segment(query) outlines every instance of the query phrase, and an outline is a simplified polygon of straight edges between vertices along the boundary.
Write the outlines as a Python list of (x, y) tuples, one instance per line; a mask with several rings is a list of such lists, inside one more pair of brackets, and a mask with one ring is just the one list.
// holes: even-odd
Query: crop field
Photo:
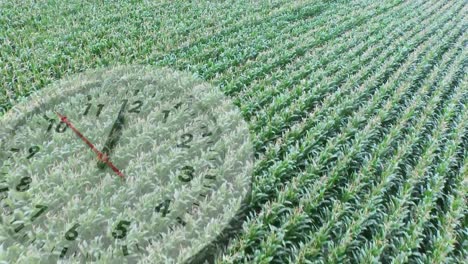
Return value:
[(393, 0), (383, 1), (361, 0), (342, 1), (338, 0), (202, 1), (163, 0), (151, 1), (2, 1), (0, 5), (0, 117), (28, 95), (64, 77), (87, 70), (109, 66), (135, 64), (161, 66), (188, 72), (211, 84), (232, 99), (249, 126), (255, 153), (252, 194), (244, 219), (238, 231), (214, 257), (217, 263), (466, 263), (468, 256), (468, 49), (468, 2), (464, 0)]

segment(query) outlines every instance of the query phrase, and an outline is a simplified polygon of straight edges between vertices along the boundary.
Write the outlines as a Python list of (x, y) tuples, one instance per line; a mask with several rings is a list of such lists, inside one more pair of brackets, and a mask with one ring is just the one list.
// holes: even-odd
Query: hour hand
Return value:
[(122, 134), (122, 130), (124, 126), (125, 120), (125, 116), (124, 114), (128, 100), (124, 100), (120, 110), (117, 118), (112, 127), (106, 142), (102, 151), (103, 156), (105, 157), (100, 157), (98, 163), (98, 168), (103, 169), (107, 166), (105, 160), (107, 160), (109, 155), (117, 144)]

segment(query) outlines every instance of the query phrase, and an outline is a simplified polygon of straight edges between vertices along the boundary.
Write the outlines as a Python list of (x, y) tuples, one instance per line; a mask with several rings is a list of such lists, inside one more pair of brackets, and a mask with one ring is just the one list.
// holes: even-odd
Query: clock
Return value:
[(250, 195), (253, 153), (249, 129), (239, 110), (222, 92), (189, 74), (169, 69), (144, 66), (120, 66), (81, 73), (52, 84), (20, 102), (0, 119), (0, 260), (9, 263), (84, 263), (88, 262), (109, 263), (180, 263), (203, 260), (199, 253), (206, 251), (229, 226)]

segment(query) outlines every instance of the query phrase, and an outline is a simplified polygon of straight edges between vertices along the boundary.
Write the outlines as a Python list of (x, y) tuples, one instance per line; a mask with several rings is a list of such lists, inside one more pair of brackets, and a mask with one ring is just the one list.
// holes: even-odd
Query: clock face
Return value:
[(253, 156), (248, 127), (237, 108), (219, 91), (187, 74), (165, 69), (131, 66), (83, 73), (47, 87), (17, 105), (0, 119), (0, 209), (2, 222), (0, 228), (0, 260), (12, 263), (51, 263), (59, 261), (117, 263), (178, 263), (185, 262), (208, 247), (223, 231), (235, 216), (250, 193)]

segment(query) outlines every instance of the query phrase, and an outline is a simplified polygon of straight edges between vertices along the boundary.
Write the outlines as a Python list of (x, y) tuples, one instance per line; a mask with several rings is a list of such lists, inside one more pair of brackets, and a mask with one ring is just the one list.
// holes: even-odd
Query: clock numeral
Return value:
[(116, 239), (121, 239), (126, 237), (128, 230), (127, 228), (129, 227), (131, 223), (130, 221), (122, 220), (117, 224), (116, 230), (112, 232), (112, 236)]
[(177, 111), (183, 103), (182, 102), (178, 102), (180, 103), (177, 103), (174, 107)]
[(81, 225), (78, 224), (75, 224), (73, 227), (68, 230), (65, 234), (65, 239), (69, 241), (75, 241), (78, 236), (77, 228)]
[(68, 127), (66, 123), (61, 121), (56, 127), (55, 130), (57, 133), (64, 133), (66, 131)]
[(68, 247), (64, 247), (61, 252), (59, 257), (62, 258), (64, 258), (68, 250)]
[[(87, 103), (86, 106), (84, 113), (83, 111), (83, 116), (87, 116), (89, 113), (93, 104), (89, 103)], [(96, 117), (99, 117), (105, 105), (103, 104), (98, 104), (97, 106)]]
[(22, 179), (21, 177), (20, 183), (16, 186), (16, 190), (20, 192), (22, 192), (27, 191), (30, 187), (31, 182), (32, 184), (32, 178), (30, 177), (23, 177)]
[(125, 256), (129, 255), (128, 249), (127, 245), (123, 245), (122, 248), (123, 255)]
[(201, 129), (205, 131), (202, 133), (202, 137), (207, 137), (212, 135), (212, 131), (211, 133), (206, 125), (202, 125), (204, 126), (201, 126)]
[(143, 102), (139, 100), (134, 102), (131, 104), (135, 107), (129, 109), (129, 112), (132, 113), (139, 113), (141, 112), (141, 108), (143, 104)]
[[(138, 100), (132, 103), (132, 105), (133, 107), (128, 110), (128, 112), (133, 113), (140, 113), (143, 105), (143, 101), (139, 100)], [(87, 103), (85, 106), (85, 111), (83, 112), (83, 116), (85, 116), (89, 114), (93, 105), (92, 103)], [(103, 110), (105, 106), (105, 104), (97, 104), (96, 107), (97, 105), (96, 117), (99, 117)], [(125, 104), (126, 104), (127, 99), (123, 100)]]
[[(63, 122), (59, 122), (55, 128), (55, 131), (58, 133), (64, 133), (67, 129), (68, 128), (67, 124)], [(50, 132), (54, 126), (54, 125), (57, 120), (49, 117), (44, 114), (43, 117), (45, 119), (46, 119), (48, 123), (49, 121), (49, 125), (46, 131), (46, 132)]]
[[(15, 233), (19, 233), (25, 226), (24, 223), (20, 223), (14, 230)], [(12, 223), (16, 221), (14, 219), (14, 221)]]
[(161, 213), (162, 217), (164, 217), (170, 212), (169, 209), (170, 201), (171, 200), (167, 199), (166, 200), (162, 202), (154, 208), (157, 213)]
[(30, 148), (29, 149), (29, 156), (28, 154), (27, 159), (30, 159), (31, 158), (40, 151), (40, 147), (38, 146), (34, 146)]
[(182, 168), (182, 172), (183, 173), (179, 174), (178, 179), (181, 181), (186, 183), (191, 181), (194, 177), (194, 168), (190, 166), (185, 166)]
[[(40, 147), (38, 146), (33, 146), (28, 149), (29, 155), (25, 158), (29, 159), (33, 157), (35, 155), (40, 151)], [(22, 150), (18, 148), (11, 148), (10, 151), (16, 153), (18, 153)], [(6, 173), (1, 173), (4, 174), (8, 174)], [(12, 156), (8, 157), (9, 158)], [(5, 165), (8, 166), (10, 165)]]
[(86, 104), (85, 112), (84, 110), (83, 116), (86, 116), (89, 112), (90, 109), (92, 105), (93, 104), (90, 103)]
[(99, 104), (97, 105), (98, 107), (98, 111), (97, 109), (96, 117), (99, 117), (102, 111), (104, 106), (106, 105), (103, 104)]
[(47, 129), (47, 132), (50, 132), (52, 129), (56, 121), (57, 120), (47, 117), (44, 113), (43, 118), (47, 120), (48, 123), (49, 121), (49, 125)]
[(189, 143), (192, 142), (193, 138), (193, 135), (188, 133), (184, 134), (181, 137), (182, 142), (178, 144), (177, 143), (177, 147), (182, 148), (190, 148)]
[(164, 110), (162, 111), (164, 114), (163, 123), (166, 123), (167, 120), (170, 112), (170, 110)]
[(35, 206), (38, 210), (39, 208), (39, 211), (31, 217), (31, 222), (33, 222), (35, 220), (48, 209), (48, 207), (43, 205), (37, 205)]
[(206, 176), (205, 174), (205, 178), (209, 180), (216, 180), (216, 176), (215, 175), (207, 174)]
[[(163, 123), (166, 123), (167, 120), (171, 111), (169, 110), (164, 110), (162, 111), (164, 114)], [(176, 110), (178, 110), (183, 103), (181, 102), (177, 103), (176, 106), (175, 104), (173, 108)]]
[(176, 219), (177, 223), (178, 223), (183, 226), (187, 225), (186, 224), (186, 223), (181, 217), (177, 217)]

